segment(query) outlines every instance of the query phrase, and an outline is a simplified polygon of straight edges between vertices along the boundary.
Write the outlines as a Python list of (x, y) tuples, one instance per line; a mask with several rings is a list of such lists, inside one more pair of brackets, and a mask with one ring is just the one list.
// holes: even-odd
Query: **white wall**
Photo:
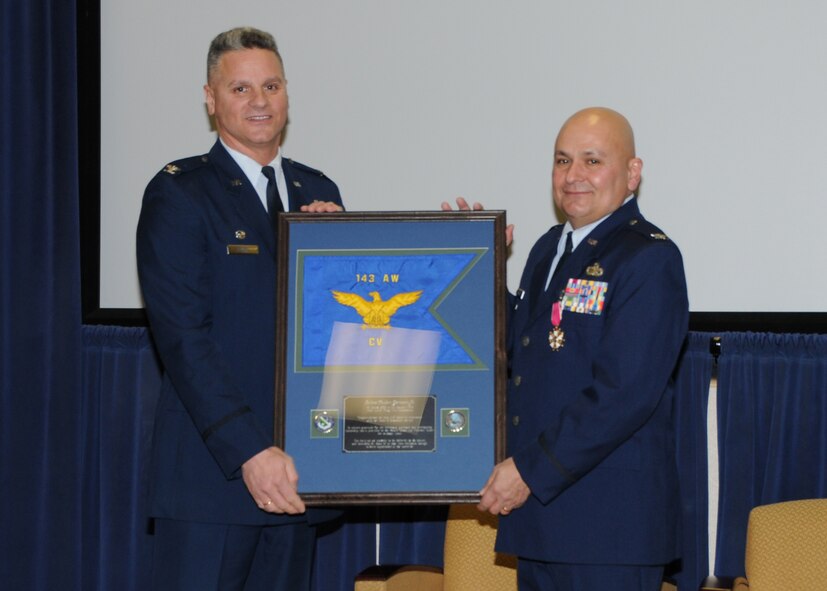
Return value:
[(206, 49), (215, 33), (246, 23), (274, 33), (284, 58), (291, 102), (291, 121), (284, 153), (323, 170), (338, 183), (349, 210), (436, 210), (441, 201), (462, 195), (507, 212), (517, 227), (508, 283), (514, 289), (531, 245), (555, 220), (550, 198), (550, 169), (555, 133), (567, 115), (584, 106), (605, 105), (625, 113), (635, 128), (639, 154), (644, 160), (643, 212), (677, 242), (684, 253), (692, 311), (827, 311), (825, 214), (827, 159), (827, 43), (822, 28), (827, 19), (827, 3), (799, 0), (767, 5), (747, 0), (672, 2), (654, 0), (486, 3), (463, 0), (237, 1), (102, 0), (102, 163), (101, 308), (141, 307), (134, 267), (134, 232), (144, 185), (167, 161), (208, 151), (213, 141), (203, 103)]

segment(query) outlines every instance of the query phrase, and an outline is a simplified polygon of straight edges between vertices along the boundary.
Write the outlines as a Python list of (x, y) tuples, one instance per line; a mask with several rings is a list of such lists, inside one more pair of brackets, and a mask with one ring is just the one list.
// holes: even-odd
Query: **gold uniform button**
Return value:
[(521, 383), (522, 378), (520, 377), (522, 376), (518, 375), (513, 378), (513, 382), (514, 386), (519, 386)]
[(521, 344), (525, 347), (526, 347), (530, 344), (530, 340), (529, 336), (523, 336), (521, 340)]
[(519, 425), (520, 421), (520, 417), (517, 415), (516, 415), (512, 417), (512, 423), (515, 427)]

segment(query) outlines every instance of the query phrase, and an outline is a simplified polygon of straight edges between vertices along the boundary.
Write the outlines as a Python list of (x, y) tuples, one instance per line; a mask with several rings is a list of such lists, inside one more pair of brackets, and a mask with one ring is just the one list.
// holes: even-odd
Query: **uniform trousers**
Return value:
[(315, 527), (303, 522), (274, 526), (255, 526), (216, 524), (160, 519), (156, 519), (153, 547), (152, 591), (310, 591), (316, 536)]
[(569, 564), (518, 559), (518, 591), (660, 591), (664, 572), (664, 566)]

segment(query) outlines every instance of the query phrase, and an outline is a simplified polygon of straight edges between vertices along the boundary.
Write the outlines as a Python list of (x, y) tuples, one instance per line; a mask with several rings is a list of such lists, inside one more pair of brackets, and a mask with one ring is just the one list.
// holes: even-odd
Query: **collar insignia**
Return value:
[(298, 188), (301, 188), (302, 185), (301, 184), (299, 181), (295, 181), (294, 179), (293, 184), (294, 186)]
[(600, 277), (603, 275), (604, 271), (598, 262), (596, 262), (588, 267), (587, 266), (586, 273), (587, 275), (593, 277)]
[(587, 243), (591, 246), (595, 246), (598, 244), (598, 240), (597, 240), (593, 238), (589, 238), (588, 240), (587, 238)]
[(636, 225), (638, 222), (638, 220), (636, 219), (632, 219), (631, 221), (630, 219), (629, 225), (632, 226)]

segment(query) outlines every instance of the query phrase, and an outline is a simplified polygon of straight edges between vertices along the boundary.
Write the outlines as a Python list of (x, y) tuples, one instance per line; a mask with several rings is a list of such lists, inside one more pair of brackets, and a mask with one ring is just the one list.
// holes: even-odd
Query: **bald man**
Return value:
[(568, 220), (543, 234), (530, 252), (513, 308), (510, 326), (510, 376), (508, 390), (508, 458), (494, 469), (481, 494), (479, 509), (501, 515), (496, 550), (519, 556), (518, 578), (521, 591), (577, 590), (656, 591), (660, 588), (664, 565), (677, 558), (676, 535), (679, 501), (671, 420), (672, 398), (670, 379), (687, 332), (688, 306), (683, 264), (679, 250), (662, 231), (641, 216), (635, 195), (641, 180), (642, 160), (636, 156), (632, 129), (623, 115), (605, 108), (587, 108), (566, 120), (556, 140), (552, 182), (554, 202)]

